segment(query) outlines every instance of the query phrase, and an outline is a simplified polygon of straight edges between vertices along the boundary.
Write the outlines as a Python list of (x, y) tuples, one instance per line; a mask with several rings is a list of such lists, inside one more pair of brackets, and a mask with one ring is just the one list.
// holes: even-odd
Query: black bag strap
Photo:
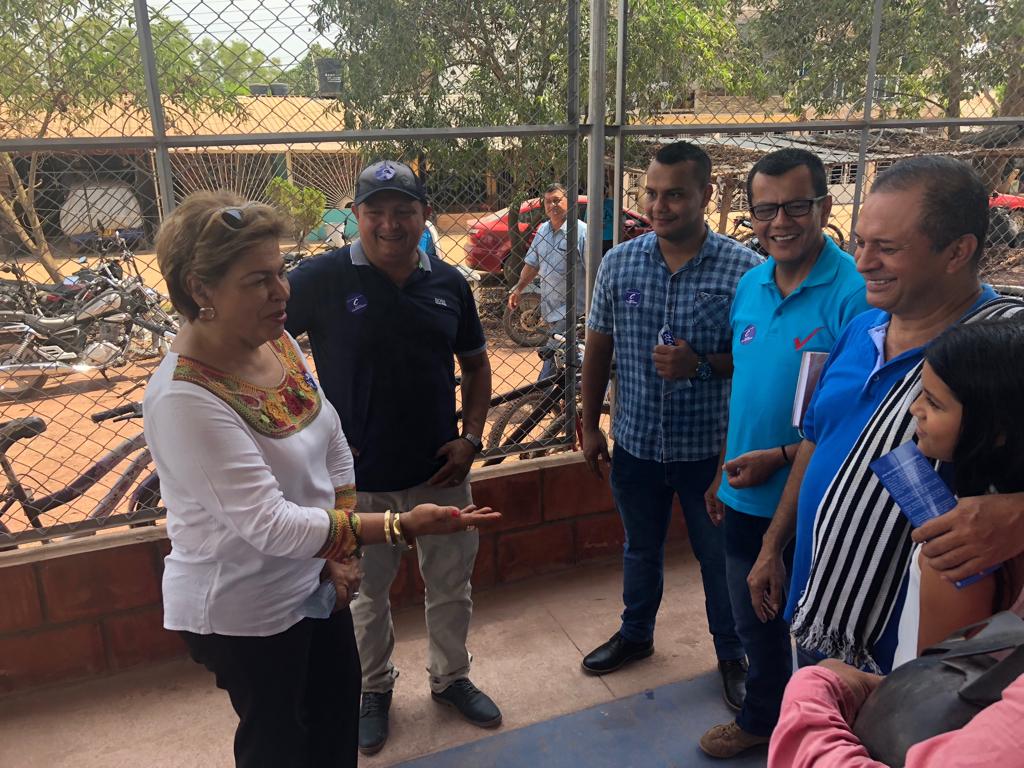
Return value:
[(960, 698), (970, 703), (984, 707), (999, 701), (1005, 689), (1024, 674), (1024, 645), (1020, 645), (1009, 656), (995, 664), (972, 680), (968, 680), (958, 691)]

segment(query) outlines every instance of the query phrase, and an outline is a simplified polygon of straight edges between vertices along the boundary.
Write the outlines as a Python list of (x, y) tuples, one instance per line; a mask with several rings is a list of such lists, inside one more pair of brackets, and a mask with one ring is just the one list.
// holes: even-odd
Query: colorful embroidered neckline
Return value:
[(211, 392), (232, 407), (253, 430), (267, 437), (278, 439), (294, 435), (313, 422), (322, 407), (316, 383), (299, 358), (294, 346), (285, 335), (271, 343), (284, 369), (284, 377), (279, 385), (272, 387), (260, 387), (194, 359), (179, 355), (173, 376), (174, 380), (191, 382)]

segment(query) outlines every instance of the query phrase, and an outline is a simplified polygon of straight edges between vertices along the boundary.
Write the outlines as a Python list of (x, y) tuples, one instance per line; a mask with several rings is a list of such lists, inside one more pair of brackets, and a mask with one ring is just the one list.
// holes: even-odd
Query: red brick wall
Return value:
[[(170, 548), (161, 528), (132, 532), (0, 554), (0, 694), (48, 683), (108, 673), (128, 667), (182, 655), (185, 647), (177, 635), (161, 628), (160, 580), (163, 560)], [(476, 472), (473, 487), (476, 504), (492, 506), (504, 514), (500, 525), (482, 534), (472, 583), (477, 590), (543, 573), (566, 569), (591, 559), (619, 556), (624, 536), (607, 483), (592, 476), (577, 454)], [(392, 605), (397, 608), (423, 603), (423, 587), (414, 552), (408, 552), (392, 587)], [(675, 516), (670, 538), (685, 537), (680, 515)]]

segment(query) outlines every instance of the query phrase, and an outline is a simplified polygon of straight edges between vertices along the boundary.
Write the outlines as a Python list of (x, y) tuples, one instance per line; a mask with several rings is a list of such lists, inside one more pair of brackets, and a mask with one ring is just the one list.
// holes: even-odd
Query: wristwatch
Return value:
[(481, 438), (471, 433), (462, 433), (461, 437), (471, 444), (476, 452), (478, 453), (483, 450), (483, 444)]
[(699, 355), (696, 369), (695, 378), (702, 382), (711, 380), (713, 376), (713, 370), (707, 358), (703, 355)]

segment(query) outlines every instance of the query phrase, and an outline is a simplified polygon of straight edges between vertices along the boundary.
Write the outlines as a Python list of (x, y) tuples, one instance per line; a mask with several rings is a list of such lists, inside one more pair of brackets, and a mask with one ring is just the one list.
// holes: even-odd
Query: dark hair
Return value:
[(1024, 365), (1024, 318), (980, 321), (954, 325), (938, 337), (926, 350), (924, 358), (961, 404), (963, 410), (959, 437), (954, 453), (954, 491), (960, 496), (983, 495), (993, 486), (1003, 493), (1024, 492)]
[(934, 251), (941, 251), (962, 235), (973, 234), (977, 240), (977, 245), (973, 258), (974, 267), (978, 266), (984, 249), (989, 220), (989, 197), (988, 190), (975, 170), (964, 162), (945, 156), (926, 155), (901, 160), (877, 176), (872, 186), (872, 192), (892, 190), (903, 191), (920, 188), (922, 192), (923, 210), (918, 227), (931, 240)]
[(697, 179), (703, 184), (708, 184), (711, 180), (711, 160), (707, 153), (698, 145), (684, 141), (678, 141), (662, 147), (656, 152), (653, 159), (662, 165), (673, 165), (683, 162), (693, 162), (696, 166), (698, 173)]
[(543, 192), (542, 197), (552, 193), (560, 192), (567, 195), (566, 188), (560, 183), (555, 182), (546, 187)]
[(795, 148), (784, 148), (770, 153), (760, 158), (749, 171), (746, 183), (747, 199), (753, 205), (752, 182), (756, 174), (760, 173), (769, 176), (780, 176), (798, 167), (807, 167), (810, 173), (815, 197), (828, 195), (828, 190), (824, 165), (818, 156), (806, 150)]

